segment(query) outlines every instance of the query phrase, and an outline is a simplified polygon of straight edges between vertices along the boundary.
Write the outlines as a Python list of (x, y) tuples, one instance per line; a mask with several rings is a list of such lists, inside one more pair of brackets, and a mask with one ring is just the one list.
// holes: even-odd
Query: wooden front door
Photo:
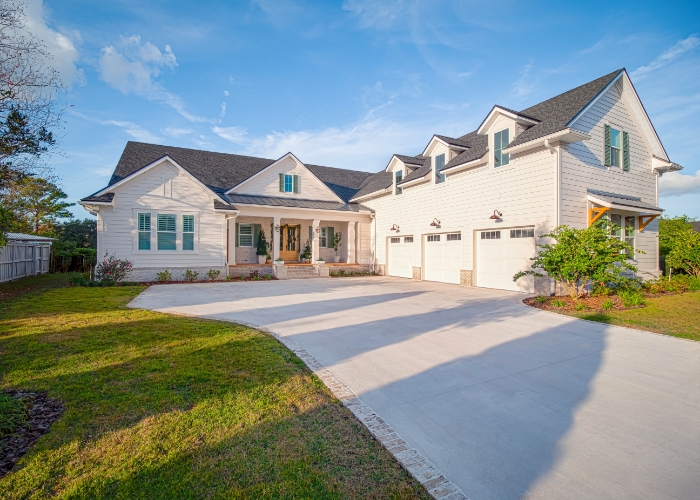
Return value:
[(300, 242), (299, 240), (300, 232), (300, 226), (296, 225), (284, 225), (280, 227), (280, 258), (286, 261), (299, 261)]

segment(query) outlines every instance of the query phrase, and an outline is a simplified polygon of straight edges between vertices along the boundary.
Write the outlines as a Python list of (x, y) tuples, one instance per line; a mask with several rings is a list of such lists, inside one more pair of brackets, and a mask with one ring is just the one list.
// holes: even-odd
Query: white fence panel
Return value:
[(0, 282), (8, 281), (38, 274), (49, 273), (50, 251), (50, 244), (44, 243), (31, 243), (20, 241), (9, 241), (6, 246), (0, 248)]

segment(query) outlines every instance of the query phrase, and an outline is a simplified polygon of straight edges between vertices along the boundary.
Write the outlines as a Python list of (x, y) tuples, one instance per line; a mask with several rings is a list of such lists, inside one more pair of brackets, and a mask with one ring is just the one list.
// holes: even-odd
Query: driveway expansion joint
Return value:
[(293, 352), (304, 362), (307, 366), (353, 414), (370, 432), (375, 439), (396, 459), (403, 468), (423, 486), (433, 498), (441, 500), (469, 500), (467, 496), (453, 483), (449, 480), (417, 450), (409, 444), (388, 424), (383, 420), (348, 387), (334, 375), (332, 371), (325, 367), (308, 352), (290, 338), (280, 335), (269, 329), (254, 325), (250, 325), (271, 335)]

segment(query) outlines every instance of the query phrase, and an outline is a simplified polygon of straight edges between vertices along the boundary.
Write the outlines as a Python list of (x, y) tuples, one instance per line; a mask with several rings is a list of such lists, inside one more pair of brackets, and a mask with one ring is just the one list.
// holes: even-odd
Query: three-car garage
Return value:
[(513, 282), (513, 276), (518, 272), (530, 269), (531, 259), (536, 254), (534, 227), (524, 227), (478, 230), (473, 232), (474, 266), (465, 266), (465, 254), (468, 260), (472, 252), (465, 252), (463, 232), (450, 232), (430, 234), (419, 236), (395, 236), (387, 239), (387, 275), (412, 279), (414, 267), (421, 267), (422, 280), (459, 284), (462, 269), (472, 268), (472, 284), (476, 286), (533, 293), (534, 289), (534, 278), (530, 275)]

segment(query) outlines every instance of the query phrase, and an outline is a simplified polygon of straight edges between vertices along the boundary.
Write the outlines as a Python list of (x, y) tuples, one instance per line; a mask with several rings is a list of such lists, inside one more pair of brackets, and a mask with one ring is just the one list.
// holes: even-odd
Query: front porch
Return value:
[[(226, 259), (231, 273), (244, 272), (251, 266), (262, 266), (258, 271), (273, 274), (272, 266), (276, 262), (283, 262), (285, 266), (316, 266), (319, 260), (325, 261), (328, 266), (369, 265), (370, 261), (369, 228), (369, 216), (353, 213), (310, 213), (307, 218), (283, 216), (273, 212), (268, 216), (261, 216), (261, 210), (246, 210), (241, 207), (236, 215), (226, 217), (226, 238), (227, 242)], [(260, 265), (257, 253), (262, 234), (265, 238), (268, 264)]]

